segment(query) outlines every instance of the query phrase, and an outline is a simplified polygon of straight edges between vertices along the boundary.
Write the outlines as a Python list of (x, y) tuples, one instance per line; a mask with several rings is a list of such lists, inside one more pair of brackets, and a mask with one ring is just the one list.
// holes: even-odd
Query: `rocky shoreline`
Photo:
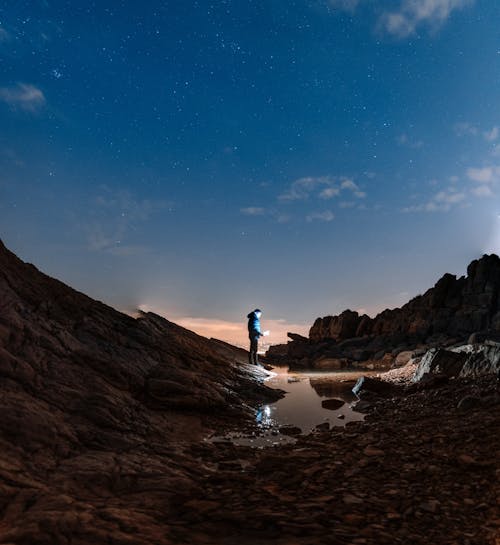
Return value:
[[(19, 260), (0, 243), (0, 541), (4, 545), (235, 545), (335, 545), (424, 544), (500, 545), (500, 396), (496, 374), (475, 376), (480, 356), (497, 365), (498, 347), (490, 343), (456, 351), (410, 352), (375, 385), (367, 380), (357, 389), (366, 418), (337, 428), (319, 427), (313, 434), (296, 436), (296, 443), (261, 449), (204, 440), (212, 434), (254, 426), (256, 408), (283, 395), (262, 385), (266, 373), (246, 363), (246, 352), (217, 341), (206, 339), (151, 313), (132, 318), (69, 288)], [(419, 382), (409, 381), (420, 365), (423, 372)]]
[[(500, 536), (500, 433), (500, 396), (498, 386), (489, 376), (478, 379), (454, 379), (445, 385), (376, 400), (364, 422), (298, 437), (297, 443), (264, 450), (237, 447), (228, 443), (220, 445), (193, 445), (191, 451), (199, 456), (205, 467), (205, 481), (196, 498), (180, 496), (174, 516), (176, 526), (171, 543), (212, 543), (277, 544), (441, 544), (498, 545)], [(464, 398), (481, 400), (475, 404), (463, 405)]]
[(352, 367), (375, 369), (399, 365), (398, 358), (402, 353), (418, 350), (424, 352), (431, 348), (452, 347), (489, 339), (500, 342), (500, 257), (491, 253), (471, 262), (467, 268), (467, 275), (459, 278), (447, 273), (429, 290), (411, 300), (400, 308), (385, 310), (373, 318), (351, 310), (346, 310), (337, 316), (326, 316), (315, 320), (307, 338), (290, 332), (288, 344), (269, 348), (268, 356), (275, 362), (286, 361), (293, 369), (341, 369)]

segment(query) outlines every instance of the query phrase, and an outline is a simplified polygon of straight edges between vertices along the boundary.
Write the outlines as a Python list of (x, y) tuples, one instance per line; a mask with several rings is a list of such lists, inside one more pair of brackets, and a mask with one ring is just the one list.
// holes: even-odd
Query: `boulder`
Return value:
[(418, 382), (427, 374), (441, 374), (451, 377), (471, 377), (492, 374), (498, 374), (500, 371), (500, 343), (487, 341), (481, 344), (463, 345), (450, 350), (440, 349), (432, 349), (427, 352), (419, 363), (413, 377), (413, 382)]
[(413, 351), (402, 351), (397, 354), (397, 355), (393, 363), (393, 367), (397, 368), (398, 367), (402, 367), (404, 366), (412, 359), (413, 355)]
[(458, 376), (467, 358), (466, 353), (459, 353), (443, 349), (437, 349), (433, 348), (427, 352), (418, 365), (412, 380), (416, 382), (422, 379), (423, 376), (429, 373), (436, 374), (441, 374), (452, 377), (454, 376)]

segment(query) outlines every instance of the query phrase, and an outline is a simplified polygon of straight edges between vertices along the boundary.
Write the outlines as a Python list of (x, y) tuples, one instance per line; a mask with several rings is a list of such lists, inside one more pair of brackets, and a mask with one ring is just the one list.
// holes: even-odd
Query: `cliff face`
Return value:
[(467, 269), (467, 276), (459, 278), (450, 274), (445, 274), (435, 286), (422, 295), (418, 296), (402, 307), (392, 310), (386, 310), (373, 318), (348, 310), (337, 316), (329, 316), (317, 319), (310, 330), (309, 337), (311, 341), (318, 342), (327, 339), (339, 341), (367, 335), (382, 335), (395, 336), (403, 334), (413, 336), (423, 340), (435, 334), (447, 334), (451, 336), (464, 336), (476, 331), (489, 330), (500, 331), (500, 258), (492, 253), (472, 262)]
[(339, 368), (365, 363), (389, 366), (399, 352), (416, 348), (451, 344), (465, 341), (472, 333), (483, 332), (493, 335), (500, 333), (500, 258), (492, 253), (470, 263), (465, 277), (457, 277), (447, 273), (428, 291), (416, 297), (400, 308), (384, 311), (373, 318), (348, 310), (337, 316), (327, 316), (316, 320), (310, 331), (308, 340), (293, 340), (287, 346), (286, 358), (293, 367)]
[[(134, 319), (69, 288), (21, 261), (0, 243), (0, 456), (0, 541), (8, 543), (68, 543), (68, 536), (79, 536), (79, 543), (171, 543), (165, 534), (162, 538), (157, 530), (178, 494), (198, 494), (199, 463), (181, 449), (183, 441), (205, 435), (218, 424), (244, 417), (250, 403), (259, 401), (268, 391), (257, 383), (255, 374), (246, 364), (246, 352), (201, 337), (153, 314), (144, 314)], [(126, 538), (132, 532), (137, 539)]]

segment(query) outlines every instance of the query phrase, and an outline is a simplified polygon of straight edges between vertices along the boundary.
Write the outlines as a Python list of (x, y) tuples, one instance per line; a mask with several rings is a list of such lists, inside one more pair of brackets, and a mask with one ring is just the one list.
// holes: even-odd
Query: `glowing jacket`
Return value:
[(253, 310), (252, 312), (247, 315), (248, 319), (248, 329), (250, 339), (257, 337), (258, 338), (264, 335), (261, 332), (260, 320), (257, 316)]

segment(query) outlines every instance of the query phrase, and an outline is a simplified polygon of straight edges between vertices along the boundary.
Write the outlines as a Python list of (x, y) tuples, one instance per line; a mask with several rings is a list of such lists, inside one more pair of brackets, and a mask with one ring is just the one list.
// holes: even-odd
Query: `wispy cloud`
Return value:
[(486, 141), (491, 142), (495, 141), (499, 138), (500, 132), (499, 128), (498, 126), (494, 126), (489, 130), (484, 132), (483, 135)]
[(449, 187), (434, 194), (427, 202), (403, 208), (403, 212), (446, 212), (450, 210), (455, 206), (462, 203), (463, 204), (466, 199), (466, 192), (457, 190), (455, 187)]
[(450, 16), (453, 11), (464, 8), (468, 5), (472, 4), (474, 0), (403, 0), (397, 10), (384, 12), (380, 20), (380, 24), (385, 31), (394, 36), (400, 38), (405, 38), (416, 33), (417, 29), (423, 25), (435, 29), (439, 28)]
[(423, 141), (421, 140), (411, 138), (408, 134), (404, 133), (400, 135), (399, 135), (397, 139), (397, 142), (402, 146), (407, 147), (413, 149), (418, 149), (422, 147), (423, 147)]
[(334, 220), (335, 216), (333, 212), (329, 210), (325, 210), (327, 211), (318, 212), (314, 212), (306, 216), (306, 221), (311, 222), (315, 221), (330, 222)]
[(10, 35), (8, 31), (7, 33), (7, 30), (1, 26), (0, 27), (0, 43), (7, 41), (10, 39)]
[(494, 194), (490, 186), (488, 185), (480, 185), (472, 189), (472, 192), (475, 196), (480, 197), (490, 197), (494, 196)]
[(366, 195), (353, 180), (346, 178), (341, 178), (337, 179), (332, 177), (324, 176), (322, 177), (305, 177), (294, 181), (287, 190), (278, 197), (279, 201), (283, 202), (298, 201), (303, 201), (314, 198), (325, 200), (331, 199), (338, 196), (344, 191), (350, 192), (358, 198), (364, 198)]
[(472, 168), (468, 168), (466, 172), (467, 176), (471, 181), (476, 182), (482, 184), (489, 184), (498, 183), (500, 180), (500, 166), (486, 166), (488, 167)]
[(240, 212), (244, 215), (253, 216), (262, 216), (266, 214), (266, 209), (262, 207), (251, 206), (251, 207), (240, 208)]
[(366, 197), (366, 193), (360, 190), (359, 186), (356, 183), (349, 179), (346, 179), (341, 182), (341, 189), (351, 191), (354, 196), (358, 198), (364, 198)]
[(95, 198), (89, 207), (92, 212), (83, 227), (85, 232), (88, 248), (92, 251), (103, 252), (118, 256), (125, 256), (136, 255), (146, 252), (147, 248), (143, 246), (132, 245), (127, 242), (132, 232), (138, 229), (139, 225), (148, 221), (153, 214), (159, 210), (169, 208), (170, 204), (164, 201), (158, 202), (146, 199), (138, 200), (129, 191), (113, 191), (104, 187), (101, 195)]
[(0, 87), (0, 100), (9, 105), (11, 108), (33, 113), (39, 111), (46, 103), (45, 97), (42, 91), (34, 85), (23, 83), (17, 83), (16, 85), (8, 87)]
[(461, 137), (464, 136), (475, 136), (479, 134), (479, 128), (475, 124), (468, 122), (461, 122), (455, 124), (453, 128), (456, 135)]

